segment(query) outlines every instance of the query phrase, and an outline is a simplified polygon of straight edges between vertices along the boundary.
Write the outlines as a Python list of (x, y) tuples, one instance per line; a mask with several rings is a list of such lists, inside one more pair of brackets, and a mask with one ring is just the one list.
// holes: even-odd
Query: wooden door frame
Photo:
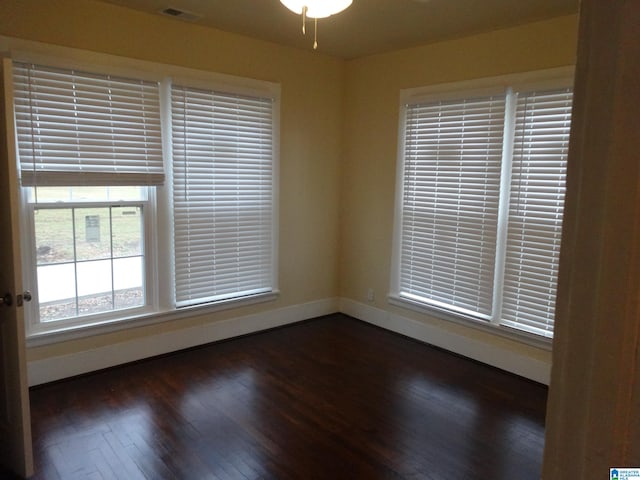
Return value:
[(4, 378), (1, 394), (3, 394), (0, 424), (0, 436), (3, 440), (0, 450), (0, 465), (26, 478), (34, 473), (26, 357), (24, 310), (22, 306), (22, 281), (19, 226), (20, 222), (19, 191), (16, 159), (15, 126), (12, 106), (6, 104), (12, 100), (12, 64), (10, 59), (0, 55), (2, 62), (2, 80), (0, 84), (0, 109), (3, 113), (0, 128), (0, 151), (5, 164), (0, 166), (0, 188), (4, 189), (4, 198), (8, 198), (7, 204), (0, 206), (4, 213), (5, 232), (10, 232), (6, 245), (0, 245), (3, 250), (3, 257), (9, 259), (3, 267), (5, 276), (0, 288), (8, 288), (10, 292), (0, 291), (0, 296), (10, 293), (14, 299), (11, 305), (1, 305), (0, 323), (2, 348), (2, 367), (9, 365), (9, 372)]

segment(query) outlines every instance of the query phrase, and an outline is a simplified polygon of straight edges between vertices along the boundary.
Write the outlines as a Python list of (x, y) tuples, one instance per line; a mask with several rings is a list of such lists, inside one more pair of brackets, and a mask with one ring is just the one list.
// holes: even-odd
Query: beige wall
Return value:
[(400, 89), (571, 65), (575, 63), (577, 36), (577, 16), (567, 16), (551, 20), (396, 52), (354, 60), (347, 64), (345, 92), (344, 151), (341, 176), (342, 188), (340, 230), (340, 293), (342, 297), (365, 303), (369, 287), (375, 291), (375, 307), (392, 312), (509, 350), (515, 350), (550, 364), (550, 352), (532, 348), (463, 327), (390, 306), (385, 298), (389, 291), (397, 149), (399, 100)]
[(398, 120), (398, 101), (400, 89), (574, 64), (578, 18), (571, 16), (346, 62), (310, 51), (293, 49), (89, 0), (1, 0), (0, 34), (70, 47), (282, 83), (280, 207), (280, 298), (275, 302), (223, 312), (204, 318), (195, 318), (30, 349), (30, 360), (80, 351), (115, 342), (280, 307), (340, 296), (364, 304), (368, 288), (374, 288), (376, 299), (373, 305), (453, 332), (550, 362), (550, 353), (389, 306), (386, 300), (389, 286)]
[(283, 47), (155, 15), (151, 15), (90, 0), (0, 0), (0, 35), (111, 54), (281, 83), (280, 193), (279, 270), (280, 298), (274, 302), (221, 312), (208, 317), (171, 322), (53, 345), (29, 349), (29, 359), (34, 360), (88, 349), (124, 340), (198, 324), (337, 296), (337, 259), (339, 180), (342, 126), (342, 92), (344, 63), (340, 60), (312, 52)]

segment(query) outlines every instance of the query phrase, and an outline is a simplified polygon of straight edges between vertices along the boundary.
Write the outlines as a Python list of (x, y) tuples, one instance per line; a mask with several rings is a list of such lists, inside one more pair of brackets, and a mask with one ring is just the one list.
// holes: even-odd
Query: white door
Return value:
[(0, 475), (2, 469), (7, 469), (23, 477), (27, 477), (33, 474), (33, 466), (29, 398), (26, 369), (26, 362), (24, 316), (22, 305), (25, 295), (23, 291), (20, 263), (20, 248), (18, 232), (19, 218), (16, 160), (12, 94), (11, 63), (10, 59), (2, 58), (0, 93), (0, 390)]

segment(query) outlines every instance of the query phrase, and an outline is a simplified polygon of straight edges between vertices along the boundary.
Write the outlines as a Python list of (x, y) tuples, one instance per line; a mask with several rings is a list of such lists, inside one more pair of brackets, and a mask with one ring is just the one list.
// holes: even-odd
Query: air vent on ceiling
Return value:
[(196, 21), (202, 17), (201, 15), (174, 8), (165, 8), (159, 12), (164, 15), (169, 16), (187, 21)]

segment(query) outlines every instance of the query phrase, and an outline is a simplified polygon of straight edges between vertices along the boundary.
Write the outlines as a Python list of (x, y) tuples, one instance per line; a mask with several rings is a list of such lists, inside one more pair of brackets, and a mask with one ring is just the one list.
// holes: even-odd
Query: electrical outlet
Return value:
[(374, 290), (371, 288), (369, 288), (367, 294), (367, 301), (369, 302), (373, 302), (375, 299)]

